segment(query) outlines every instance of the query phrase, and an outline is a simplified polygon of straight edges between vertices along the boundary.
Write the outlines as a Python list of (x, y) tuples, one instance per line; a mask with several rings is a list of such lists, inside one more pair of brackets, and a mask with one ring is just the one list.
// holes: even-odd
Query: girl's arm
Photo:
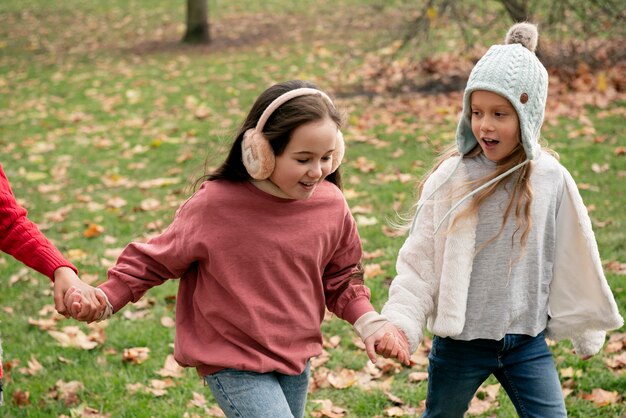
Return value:
[(330, 311), (353, 325), (362, 315), (375, 310), (370, 302), (370, 290), (364, 283), (364, 272), (361, 264), (362, 252), (362, 247), (356, 224), (348, 210), (344, 218), (343, 234), (330, 261), (326, 266), (323, 275), (323, 282), (326, 305)]
[(98, 287), (106, 294), (114, 312), (118, 311), (129, 302), (137, 302), (150, 288), (162, 284), (167, 280), (181, 277), (195, 261), (207, 255), (206, 241), (211, 233), (210, 228), (206, 223), (209, 217), (206, 207), (199, 198), (194, 195), (177, 212), (174, 220), (162, 234), (150, 240), (146, 243), (132, 242), (123, 250), (116, 263), (108, 272), (107, 281)]
[(27, 210), (17, 203), (7, 178), (0, 165), (0, 250), (11, 255), (22, 263), (48, 277), (53, 281), (55, 280), (54, 272), (60, 267), (67, 267), (77, 272), (76, 267), (62, 256), (57, 249), (27, 216)]
[[(382, 315), (403, 331), (408, 340), (410, 352), (414, 352), (423, 338), (423, 331), (427, 318), (434, 308), (434, 299), (437, 287), (435, 268), (435, 245), (433, 233), (435, 224), (434, 220), (433, 201), (428, 201), (423, 206), (416, 220), (413, 232), (407, 238), (399, 252), (396, 264), (396, 275), (389, 289), (389, 298), (382, 310)], [(431, 177), (424, 187), (422, 196), (429, 196), (434, 185)]]
[(596, 354), (605, 342), (605, 331), (622, 327), (624, 323), (611, 290), (605, 277), (599, 252), (588, 213), (575, 183), (568, 171), (562, 168), (565, 185), (556, 220), (556, 252), (549, 298), (549, 309), (550, 317), (547, 328), (547, 335), (554, 340), (571, 339), (577, 353), (583, 357)]
[(56, 310), (61, 314), (66, 316), (70, 314), (64, 302), (64, 297), (69, 289), (74, 286), (81, 289), (84, 293), (86, 298), (78, 315), (82, 318), (88, 318), (98, 314), (101, 310), (101, 306), (95, 295), (94, 288), (81, 281), (77, 274), (78, 270), (72, 263), (65, 259), (57, 249), (27, 216), (27, 210), (17, 203), (5, 173), (0, 164), (0, 250), (9, 254), (27, 266), (50, 278), (54, 283), (54, 301)]

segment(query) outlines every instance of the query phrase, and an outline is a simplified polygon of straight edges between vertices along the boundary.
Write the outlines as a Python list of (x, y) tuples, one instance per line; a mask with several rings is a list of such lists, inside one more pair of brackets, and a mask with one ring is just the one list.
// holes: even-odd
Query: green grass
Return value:
[[(234, 133), (256, 96), (273, 82), (295, 78), (311, 79), (338, 97), (337, 104), (347, 112), (347, 157), (342, 170), (350, 206), (370, 208), (361, 215), (378, 220), (378, 224), (360, 227), (365, 252), (384, 251), (369, 263), (380, 263), (383, 273), (368, 280), (375, 308), (381, 308), (387, 297), (388, 283), (394, 275), (394, 260), (404, 238), (385, 236), (382, 226), (413, 203), (415, 184), (444, 145), (451, 141), (458, 109), (443, 110), (438, 120), (424, 120), (421, 103), (410, 104), (411, 95), (372, 97), (355, 93), (342, 81), (362, 77), (364, 60), (388, 37), (394, 10), (378, 1), (304, 2), (273, 1), (264, 3), (242, 0), (210, 4), (216, 46), (207, 48), (174, 48), (182, 33), (184, 2), (164, 2), (151, 0), (92, 2), (75, 0), (61, 2), (5, 0), (0, 5), (0, 160), (18, 197), (49, 238), (79, 267), (82, 275), (96, 275), (101, 283), (115, 258), (115, 251), (133, 240), (144, 239), (168, 225), (176, 208), (190, 195), (192, 182), (203, 174), (203, 164), (219, 165)], [(28, 321), (52, 316), (39, 310), (53, 302), (47, 279), (6, 256), (0, 258), (0, 329), (4, 350), (6, 403), (0, 410), (6, 417), (80, 416), (80, 408), (89, 407), (114, 417), (183, 416), (185, 412), (205, 414), (201, 408), (189, 406), (194, 391), (203, 395), (212, 406), (213, 399), (193, 370), (187, 370), (161, 398), (147, 393), (130, 394), (126, 384), (149, 384), (172, 351), (174, 331), (161, 325), (162, 316), (174, 317), (172, 299), (177, 291), (176, 280), (147, 292), (154, 305), (142, 319), (128, 320), (122, 314), (138, 310), (130, 305), (108, 322), (105, 342), (91, 351), (62, 347), (49, 335)], [(579, 183), (587, 186), (580, 191), (592, 215), (603, 261), (625, 262), (625, 190), (626, 156), (614, 154), (617, 146), (624, 146), (623, 115), (626, 102), (612, 103), (607, 111), (589, 107), (585, 112), (597, 132), (569, 139), (569, 133), (582, 127), (576, 116), (545, 127), (544, 134)], [(597, 387), (626, 394), (626, 380), (607, 369), (604, 352), (586, 363), (576, 359), (567, 341), (553, 347), (558, 368), (572, 367), (583, 371), (566, 403), (571, 417), (624, 416), (625, 403), (599, 407), (579, 396)], [(329, 399), (350, 417), (380, 417), (393, 404), (381, 390), (364, 391), (356, 385), (344, 390), (325, 388), (308, 395), (310, 400)], [(335, 318), (323, 324), (324, 336), (340, 335), (339, 347), (327, 349), (332, 357), (324, 366), (337, 372), (344, 368), (362, 370), (368, 357), (352, 343), (354, 335), (349, 325)], [(419, 407), (426, 394), (426, 383), (408, 383), (408, 374), (418, 368), (394, 374), (389, 390), (412, 407)], [(53, 389), (59, 380), (83, 382), (74, 403), (56, 399)], [(626, 276), (606, 271), (622, 314), (626, 312)], [(149, 359), (140, 365), (122, 362), (124, 348), (150, 347)], [(505, 394), (499, 393), (500, 408), (484, 415), (516, 416)], [(104, 233), (88, 240), (82, 233), (90, 222), (103, 226)], [(22, 371), (34, 357), (44, 368), (33, 376)], [(141, 187), (144, 181), (164, 178), (177, 180), (161, 186)], [(263, 34), (246, 38), (251, 23), (262, 22)], [(147, 199), (158, 199), (160, 207), (145, 212), (140, 206)], [(13, 394), (29, 392), (29, 404), (16, 405)], [(63, 319), (56, 328), (77, 325), (87, 333), (87, 326)], [(263, 43), (263, 38), (281, 29), (287, 27), (279, 38)], [(359, 157), (364, 157), (375, 170), (362, 172)], [(334, 39), (328, 32), (341, 29), (346, 38)], [(392, 180), (399, 173), (412, 175), (409, 181)], [(595, 173), (593, 165), (609, 164), (606, 171)], [(311, 16), (328, 16), (319, 27)], [(53, 215), (63, 208), (67, 213), (58, 220)], [(317, 407), (309, 401), (309, 413)]]

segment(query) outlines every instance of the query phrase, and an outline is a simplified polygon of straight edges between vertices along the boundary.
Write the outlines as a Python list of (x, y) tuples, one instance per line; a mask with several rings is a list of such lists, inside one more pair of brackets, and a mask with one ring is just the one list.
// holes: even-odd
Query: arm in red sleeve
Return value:
[(5, 174), (0, 165), (0, 250), (12, 256), (29, 267), (41, 273), (54, 280), (54, 271), (60, 267), (66, 266), (77, 272), (76, 267), (62, 256), (58, 250), (27, 217), (27, 211), (17, 203)]
[(340, 241), (336, 247), (336, 251), (330, 262), (326, 267), (324, 275), (324, 287), (326, 298), (326, 305), (330, 311), (352, 324), (360, 317), (368, 312), (375, 311), (370, 301), (370, 289), (364, 284), (363, 271), (361, 264), (362, 248), (355, 222), (350, 213), (347, 213), (344, 222), (344, 232)]

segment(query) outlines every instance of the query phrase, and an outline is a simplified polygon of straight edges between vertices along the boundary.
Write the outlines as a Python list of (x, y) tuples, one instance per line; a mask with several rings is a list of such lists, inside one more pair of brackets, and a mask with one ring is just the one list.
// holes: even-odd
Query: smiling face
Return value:
[(497, 162), (511, 154), (520, 143), (520, 132), (518, 114), (507, 99), (495, 93), (482, 90), (476, 90), (471, 95), (470, 101), (472, 114), (471, 119), (472, 131), (484, 153), (487, 158), (492, 161)]
[(275, 168), (269, 179), (253, 183), (260, 189), (275, 196), (291, 199), (307, 199), (311, 197), (316, 187), (331, 172), (332, 162), (331, 154), (335, 147), (338, 128), (336, 123), (328, 117), (318, 121), (310, 122), (300, 126), (294, 130), (288, 143), (283, 152), (275, 157)]

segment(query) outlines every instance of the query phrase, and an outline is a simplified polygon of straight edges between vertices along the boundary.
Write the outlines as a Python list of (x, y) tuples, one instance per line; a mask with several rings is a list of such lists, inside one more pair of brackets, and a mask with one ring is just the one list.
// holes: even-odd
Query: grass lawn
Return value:
[[(394, 260), (405, 237), (396, 235), (388, 224), (414, 203), (416, 183), (442, 148), (453, 140), (462, 93), (426, 94), (379, 89), (391, 76), (376, 78), (372, 59), (389, 53), (385, 47), (399, 34), (399, 11), (381, 1), (253, 1), (209, 2), (214, 43), (208, 47), (183, 47), (177, 44), (184, 31), (184, 2), (145, 0), (93, 2), (87, 1), (4, 0), (0, 5), (0, 161), (20, 202), (29, 210), (29, 216), (80, 270), (82, 279), (101, 284), (120, 251), (130, 241), (148, 239), (169, 224), (177, 207), (192, 193), (194, 180), (221, 162), (238, 127), (257, 95), (274, 82), (295, 78), (311, 80), (330, 93), (346, 114), (347, 155), (343, 167), (344, 189), (360, 229), (366, 256), (367, 280), (375, 307), (382, 308), (395, 271)], [(10, 417), (92, 416), (119, 417), (193, 417), (219, 414), (211, 394), (193, 370), (176, 370), (167, 361), (173, 351), (176, 280), (150, 290), (140, 303), (128, 306), (105, 323), (89, 326), (55, 316), (49, 280), (5, 255), (0, 257), (0, 333), (3, 345), (5, 400), (0, 415)], [(581, 106), (581, 96), (559, 92), (558, 100), (551, 96), (543, 135), (578, 182), (593, 221), (607, 276), (623, 316), (626, 312), (626, 154), (624, 92), (616, 100)], [(415, 416), (422, 409), (426, 391), (424, 351), (417, 352), (418, 365), (408, 369), (386, 361), (378, 368), (369, 367), (366, 356), (348, 323), (330, 317), (323, 325), (326, 354), (317, 360), (307, 411), (313, 417)], [(617, 342), (587, 362), (577, 359), (568, 341), (552, 345), (571, 417), (626, 417), (626, 386), (623, 329), (615, 332)], [(503, 390), (478, 394), (486, 408), (476, 416), (514, 417), (515, 412)], [(434, 27), (433, 51), (459, 44), (440, 41), (450, 26), (443, 21)], [(484, 32), (485, 46), (498, 41), (508, 24)], [(63, 347), (59, 339), (77, 345)]]

